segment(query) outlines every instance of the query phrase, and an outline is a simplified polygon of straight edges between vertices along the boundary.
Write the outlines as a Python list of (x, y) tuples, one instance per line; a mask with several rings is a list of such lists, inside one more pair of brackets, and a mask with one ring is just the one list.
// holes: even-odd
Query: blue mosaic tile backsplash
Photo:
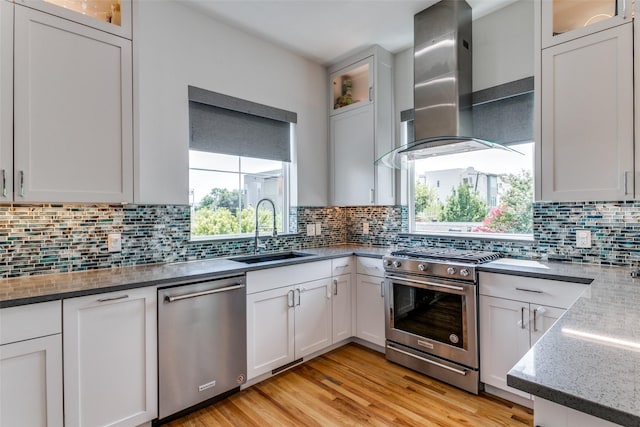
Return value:
[[(253, 239), (191, 241), (189, 231), (190, 215), (189, 206), (112, 205), (59, 205), (48, 204), (0, 206), (0, 278), (143, 264), (195, 260), (253, 252)], [(489, 239), (420, 236), (408, 234), (408, 209), (404, 206), (366, 207), (299, 207), (290, 209), (290, 234), (261, 238), (268, 250), (309, 248), (347, 243), (410, 246), (449, 246), (464, 249), (493, 250), (512, 257), (544, 259), (640, 267), (640, 201), (631, 202), (535, 203), (534, 208), (534, 241), (509, 241)], [(587, 229), (592, 231), (592, 248), (581, 249), (575, 247), (575, 229)], [(106, 240), (109, 233), (122, 233), (122, 253), (108, 253)], [(322, 223), (322, 236), (306, 236), (306, 225)], [(365, 221), (369, 223), (369, 233), (365, 235), (363, 225)]]

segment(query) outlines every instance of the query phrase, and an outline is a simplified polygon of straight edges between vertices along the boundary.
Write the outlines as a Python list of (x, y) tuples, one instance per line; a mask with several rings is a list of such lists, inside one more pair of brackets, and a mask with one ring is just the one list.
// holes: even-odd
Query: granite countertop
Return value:
[[(640, 280), (631, 277), (627, 268), (508, 259), (501, 259), (478, 267), (481, 271), (585, 283), (591, 282), (591, 286), (545, 335), (539, 340), (508, 374), (507, 382), (510, 386), (563, 405), (623, 425), (640, 426), (640, 308)], [(226, 258), (168, 264), (150, 265), (24, 277), (0, 280), (0, 308), (147, 286), (156, 286), (240, 274), (254, 270), (354, 255), (380, 258), (387, 252), (387, 248), (358, 245), (339, 245), (339, 246), (299, 250), (313, 255), (302, 258), (249, 265)]]
[(593, 279), (590, 288), (575, 303), (509, 372), (506, 383), (510, 386), (579, 411), (626, 426), (640, 426), (640, 279), (633, 279), (628, 268), (512, 260), (506, 259), (483, 265), (480, 270), (563, 280), (570, 278)]
[(0, 279), (0, 308), (8, 307), (67, 298), (142, 287), (176, 283), (245, 273), (249, 271), (353, 255), (381, 258), (387, 252), (386, 248), (361, 245), (340, 245), (331, 247), (303, 249), (298, 251), (313, 254), (306, 257), (287, 260), (266, 262), (252, 265), (234, 261), (233, 257), (165, 264), (156, 264), (53, 274), (4, 279)]

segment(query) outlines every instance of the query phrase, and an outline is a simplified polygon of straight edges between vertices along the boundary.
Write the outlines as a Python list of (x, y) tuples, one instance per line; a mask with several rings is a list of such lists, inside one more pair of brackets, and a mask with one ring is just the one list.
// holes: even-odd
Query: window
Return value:
[(533, 234), (533, 142), (509, 146), (519, 153), (494, 149), (439, 156), (414, 161), (409, 171), (409, 178), (413, 185), (411, 204), (412, 231), (419, 233), (440, 232), (449, 233)]
[[(289, 191), (289, 169), (295, 114), (204, 90), (189, 87), (190, 137), (189, 164), (189, 178), (191, 213), (191, 238), (240, 236), (255, 233), (256, 208), (259, 201), (265, 198), (271, 200), (276, 208), (276, 223), (278, 232), (288, 231)], [(273, 224), (273, 215), (270, 203), (261, 203), (257, 213), (259, 230), (271, 232)]]

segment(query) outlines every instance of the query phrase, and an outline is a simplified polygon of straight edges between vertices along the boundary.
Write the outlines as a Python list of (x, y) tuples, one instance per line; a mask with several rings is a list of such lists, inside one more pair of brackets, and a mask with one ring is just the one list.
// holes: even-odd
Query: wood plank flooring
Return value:
[(533, 426), (533, 418), (531, 410), (486, 394), (475, 396), (386, 361), (383, 355), (356, 344), (349, 344), (244, 390), (224, 400), (167, 424), (170, 427), (236, 426), (358, 426), (362, 425), (385, 426)]

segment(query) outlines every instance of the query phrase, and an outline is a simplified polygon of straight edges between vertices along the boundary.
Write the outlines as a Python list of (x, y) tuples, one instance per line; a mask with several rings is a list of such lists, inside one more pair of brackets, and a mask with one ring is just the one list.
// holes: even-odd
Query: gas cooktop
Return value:
[(458, 249), (448, 248), (415, 247), (402, 249), (391, 252), (390, 256), (420, 260), (424, 259), (432, 261), (437, 260), (448, 262), (462, 262), (474, 264), (479, 264), (489, 262), (500, 258), (500, 254), (495, 252), (485, 251), (462, 250)]

